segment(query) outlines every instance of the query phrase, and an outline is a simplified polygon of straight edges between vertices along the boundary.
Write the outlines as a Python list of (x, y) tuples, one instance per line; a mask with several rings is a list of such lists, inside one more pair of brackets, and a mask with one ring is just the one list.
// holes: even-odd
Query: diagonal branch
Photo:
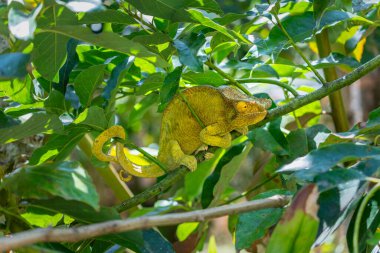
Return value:
[(153, 216), (145, 216), (131, 219), (110, 221), (77, 227), (64, 229), (60, 228), (50, 228), (30, 230), (25, 232), (16, 233), (9, 237), (4, 237), (0, 238), (0, 252), (12, 250), (36, 243), (45, 242), (75, 242), (103, 235), (147, 228), (158, 226), (165, 226), (177, 224), (185, 222), (191, 222), (202, 221), (228, 215), (268, 208), (276, 208), (283, 207), (288, 204), (290, 198), (286, 196), (277, 195), (265, 199), (250, 201), (238, 204), (221, 206), (207, 209), (188, 212)]

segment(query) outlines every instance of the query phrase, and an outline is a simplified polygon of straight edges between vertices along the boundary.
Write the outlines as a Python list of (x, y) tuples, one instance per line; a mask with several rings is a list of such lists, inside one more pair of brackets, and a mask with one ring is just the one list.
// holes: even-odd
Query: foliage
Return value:
[[(280, 95), (274, 100), (273, 108), (282, 106), (321, 87), (330, 78), (320, 76), (318, 69), (330, 69), (348, 73), (376, 56), (379, 49), (380, 4), (376, 1), (336, 1), (280, 0), (264, 3), (257, 1), (175, 0), (113, 1), (36, 1), (23, 0), (0, 4), (0, 106), (0, 158), (0, 236), (40, 227), (70, 227), (117, 219), (124, 205), (109, 207), (101, 205), (88, 165), (89, 160), (120, 202), (128, 198), (128, 192), (109, 165), (93, 159), (85, 141), (117, 123), (128, 130), (132, 147), (134, 141), (144, 144), (158, 139), (158, 116), (175, 95), (186, 87), (198, 85), (234, 85), (246, 92), (261, 90), (259, 97), (268, 97), (267, 92), (275, 88)], [(339, 132), (331, 130), (321, 123), (322, 106), (320, 101), (311, 101), (306, 105), (258, 127), (252, 127), (247, 136), (236, 138), (229, 150), (215, 149), (213, 158), (200, 163), (196, 172), (174, 176), (178, 185), (159, 197), (169, 201), (158, 200), (153, 207), (129, 206), (128, 214), (134, 216), (159, 214), (180, 210), (193, 210), (229, 204), (241, 198), (260, 199), (279, 194), (295, 196), (289, 207), (265, 209), (229, 216), (229, 226), (237, 250), (248, 249), (255, 250), (261, 244), (272, 252), (308, 252), (314, 247), (321, 245), (343, 224), (348, 223), (347, 239), (349, 252), (369, 252), (378, 242), (380, 196), (371, 182), (379, 183), (380, 153), (380, 108), (374, 109), (370, 114), (367, 122)], [(174, 252), (173, 245), (201, 250), (204, 246), (208, 229), (207, 223), (181, 223), (176, 229), (177, 242), (163, 230), (159, 232), (153, 229), (111, 234), (76, 243), (48, 243), (31, 246), (24, 250), (71, 252), (113, 252), (127, 248), (139, 252)], [(34, 152), (21, 155), (6, 148), (37, 136), (44, 139), (32, 147)], [(325, 42), (332, 49), (326, 57), (319, 58), (317, 35), (328, 33)], [(216, 252), (215, 236), (210, 236), (209, 252)], [(137, 132), (148, 132), (143, 139), (133, 139)], [(159, 182), (169, 187), (168, 178), (164, 176)], [(147, 193), (144, 200), (153, 197)], [(157, 186), (157, 194), (163, 189)]]

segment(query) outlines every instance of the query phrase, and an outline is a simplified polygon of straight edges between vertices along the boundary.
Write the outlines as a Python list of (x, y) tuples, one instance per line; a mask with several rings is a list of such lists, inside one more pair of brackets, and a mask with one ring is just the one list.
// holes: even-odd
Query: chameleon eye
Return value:
[(236, 108), (238, 112), (243, 112), (247, 111), (248, 107), (246, 102), (243, 102), (241, 101), (237, 103)]

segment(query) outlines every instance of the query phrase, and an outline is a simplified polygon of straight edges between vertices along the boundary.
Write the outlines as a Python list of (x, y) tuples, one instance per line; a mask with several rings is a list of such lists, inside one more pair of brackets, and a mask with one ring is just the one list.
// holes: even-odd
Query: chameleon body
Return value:
[[(164, 111), (162, 119), (159, 143), (159, 151), (157, 159), (167, 167), (167, 169), (172, 170), (182, 165), (193, 171), (197, 166), (197, 160), (192, 154), (206, 146), (215, 146), (224, 148), (228, 148), (231, 144), (231, 137), (230, 132), (235, 130), (245, 135), (248, 131), (248, 126), (252, 125), (264, 119), (271, 104), (271, 100), (267, 99), (261, 99), (247, 96), (235, 88), (228, 86), (224, 86), (216, 88), (211, 86), (196, 86), (184, 90), (173, 98)], [(117, 159), (120, 164), (125, 164), (128, 166), (123, 166), (126, 171), (132, 175), (140, 177), (158, 177), (166, 173), (162, 169), (155, 164), (144, 166), (139, 166), (131, 163), (125, 155), (123, 149), (123, 144), (118, 143), (117, 152)], [(194, 115), (198, 115), (198, 121)], [(125, 138), (119, 135), (118, 137)]]

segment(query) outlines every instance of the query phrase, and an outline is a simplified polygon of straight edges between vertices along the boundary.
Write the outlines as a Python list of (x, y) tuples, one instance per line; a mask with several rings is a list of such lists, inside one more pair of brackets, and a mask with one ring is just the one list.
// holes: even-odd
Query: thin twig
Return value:
[(268, 208), (284, 207), (289, 202), (290, 198), (286, 196), (277, 195), (272, 197), (265, 199), (251, 201), (232, 205), (228, 205), (183, 213), (179, 213), (151, 216), (145, 216), (131, 219), (110, 221), (73, 228), (51, 228), (37, 229), (14, 234), (8, 237), (4, 237), (0, 238), (0, 251), (14, 250), (31, 244), (45, 242), (74, 242), (109, 234), (154, 227), (157, 226), (167, 226), (187, 222), (198, 222), (223, 216)]
[(298, 47), (292, 38), (283, 26), (278, 16), (274, 12), (273, 16), (275, 17), (277, 24), (280, 29), (288, 39), (290, 43), (293, 47), (306, 63), (311, 70), (322, 84), (325, 84), (326, 82), (324, 79), (312, 65), (302, 52)]
[(299, 95), (297, 91), (290, 85), (286, 83), (281, 82), (276, 80), (263, 78), (245, 78), (243, 79), (237, 79), (235, 80), (239, 83), (257, 83), (272, 84), (283, 88), (292, 93), (294, 97), (298, 97)]
[(232, 77), (228, 74), (226, 73), (214, 64), (212, 63), (210, 59), (204, 63), (212, 69), (213, 69), (222, 76), (226, 79), (232, 84), (241, 90), (246, 94), (249, 96), (253, 96), (252, 95), (247, 88), (246, 88), (238, 82)]

